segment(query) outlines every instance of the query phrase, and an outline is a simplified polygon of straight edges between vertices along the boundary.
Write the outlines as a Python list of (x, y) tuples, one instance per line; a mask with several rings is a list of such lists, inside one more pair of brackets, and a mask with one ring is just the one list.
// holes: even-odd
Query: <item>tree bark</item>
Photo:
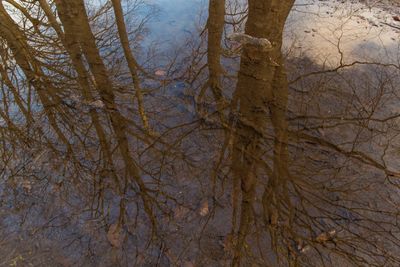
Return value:
[[(234, 140), (233, 148), (232, 167), (234, 183), (234, 194), (240, 192), (242, 196), (240, 207), (241, 212), (235, 251), (232, 266), (240, 266), (243, 250), (252, 220), (252, 214), (257, 182), (257, 169), (264, 152), (260, 146), (267, 127), (267, 113), (271, 114), (271, 121), (275, 132), (274, 159), (273, 175), (268, 179), (274, 183), (279, 183), (283, 180), (284, 166), (288, 162), (281, 162), (286, 158), (287, 130), (286, 116), (287, 92), (287, 84), (281, 51), (283, 31), (286, 19), (295, 1), (277, 1), (249, 0), (249, 7), (248, 18), (245, 28), (245, 34), (257, 38), (265, 38), (273, 44), (272, 50), (266, 51), (257, 46), (250, 44), (244, 46), (242, 54), (237, 86), (234, 97), (237, 103), (233, 108), (233, 112), (239, 114)], [(234, 201), (239, 198), (234, 196)], [(234, 202), (234, 208), (238, 205)]]

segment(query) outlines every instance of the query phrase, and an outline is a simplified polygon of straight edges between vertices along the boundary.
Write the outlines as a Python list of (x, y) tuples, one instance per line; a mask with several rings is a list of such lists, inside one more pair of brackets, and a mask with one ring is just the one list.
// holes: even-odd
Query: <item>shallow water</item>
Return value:
[[(187, 1), (179, 0), (174, 0), (170, 1), (164, 0), (154, 0), (149, 2), (149, 4), (155, 5), (158, 10), (157, 15), (149, 24), (150, 33), (154, 38), (156, 40), (164, 40), (167, 42), (175, 42), (183, 39), (187, 35), (192, 33), (196, 27), (196, 23), (203, 22), (207, 17), (207, 9), (208, 1), (204, 0), (191, 0)], [(201, 21), (201, 15), (203, 12), (203, 21)]]
[(118, 14), (118, 1), (68, 1), (21, 1), (12, 3), (0, 2), (0, 241), (0, 266), (364, 266), (396, 266), (400, 263), (398, 215), (400, 166), (399, 161), (399, 94), (400, 70), (399, 61), (400, 12), (399, 3), (392, 1), (367, 4), (363, 2), (297, 1), (291, 8), (290, 1), (274, 1), (274, 12), (262, 0), (237, 1), (171, 0), (125, 1), (121, 5), (129, 43), (125, 42)]

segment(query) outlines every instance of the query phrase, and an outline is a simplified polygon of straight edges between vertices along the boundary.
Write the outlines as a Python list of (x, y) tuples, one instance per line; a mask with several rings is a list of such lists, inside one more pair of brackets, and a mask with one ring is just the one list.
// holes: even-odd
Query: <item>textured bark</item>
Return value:
[[(267, 125), (266, 115), (270, 113), (275, 133), (274, 164), (273, 173), (269, 180), (272, 186), (284, 180), (284, 168), (282, 160), (287, 158), (286, 150), (287, 138), (287, 124), (285, 118), (287, 99), (287, 82), (281, 52), (283, 30), (286, 19), (294, 1), (275, 1), (249, 0), (249, 11), (244, 34), (258, 38), (265, 38), (273, 43), (273, 48), (268, 51), (250, 43), (244, 46), (241, 58), (241, 63), (235, 97), (238, 105), (233, 108), (239, 117), (233, 146), (232, 169), (234, 177), (234, 201), (235, 217), (239, 204), (241, 209), (239, 225), (234, 227), (238, 227), (238, 233), (232, 266), (240, 266), (243, 249), (252, 219), (253, 204), (257, 182), (257, 168), (264, 152), (260, 147)], [(242, 196), (241, 203), (237, 203), (239, 191)]]

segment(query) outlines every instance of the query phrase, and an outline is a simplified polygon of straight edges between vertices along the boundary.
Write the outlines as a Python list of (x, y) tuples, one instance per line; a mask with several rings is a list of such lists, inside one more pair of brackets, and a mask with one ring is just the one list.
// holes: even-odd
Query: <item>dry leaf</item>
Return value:
[(200, 208), (199, 212), (200, 216), (204, 216), (203, 217), (207, 215), (209, 212), (209, 207), (208, 200), (204, 200), (201, 205)]
[(156, 76), (165, 76), (166, 75), (166, 71), (162, 70), (156, 70), (155, 73)]
[(184, 267), (195, 267), (194, 263), (193, 263), (190, 261), (184, 261), (183, 266)]
[(309, 245), (305, 245), (305, 246), (300, 248), (299, 250), (301, 253), (305, 253), (310, 250), (311, 247)]
[(183, 218), (188, 214), (190, 210), (187, 208), (183, 206), (179, 206), (175, 208), (174, 213), (174, 218), (179, 220)]
[(32, 187), (32, 182), (28, 180), (24, 180), (22, 183), (22, 187), (26, 194), (27, 193), (31, 193)]
[(117, 248), (121, 247), (121, 246), (123, 242), (124, 238), (123, 230), (121, 228), (118, 224), (112, 224), (109, 229), (107, 233), (107, 238), (111, 245)]
[(317, 236), (316, 241), (320, 243), (323, 243), (329, 240), (328, 234), (326, 233), (321, 233), (321, 234)]
[(317, 235), (316, 242), (323, 243), (328, 242), (326, 241), (332, 240), (332, 239), (336, 234), (336, 230), (333, 229), (328, 232), (321, 233), (318, 237)]
[(90, 102), (88, 105), (93, 108), (104, 108), (105, 106), (104, 102), (101, 100), (95, 100), (97, 101)]
[(235, 245), (234, 242), (234, 236), (231, 234), (227, 234), (229, 235), (225, 236), (223, 243), (224, 250), (225, 252), (230, 254), (233, 253), (234, 245)]

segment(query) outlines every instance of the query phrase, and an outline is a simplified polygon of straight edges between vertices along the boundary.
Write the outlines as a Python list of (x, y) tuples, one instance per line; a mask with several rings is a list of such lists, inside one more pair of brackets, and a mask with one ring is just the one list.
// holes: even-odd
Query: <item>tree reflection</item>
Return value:
[(153, 11), (145, 2), (64, 0), (46, 1), (7, 0), (0, 3), (0, 122), (2, 237), (7, 243), (4, 248), (4, 264), (17, 265), (170, 266), (328, 266), (346, 265), (397, 266), (400, 260), (397, 219), (399, 167), (397, 163), (398, 133), (397, 87), (400, 67), (394, 63), (340, 60), (339, 65), (328, 69), (307, 58), (286, 57), (283, 52), (284, 27), (295, 1), (288, 1), (210, 1), (203, 11), (208, 11), (208, 17), (172, 52), (147, 51), (137, 41), (146, 37), (146, 22), (157, 13), (148, 13), (140, 21), (142, 10)]

